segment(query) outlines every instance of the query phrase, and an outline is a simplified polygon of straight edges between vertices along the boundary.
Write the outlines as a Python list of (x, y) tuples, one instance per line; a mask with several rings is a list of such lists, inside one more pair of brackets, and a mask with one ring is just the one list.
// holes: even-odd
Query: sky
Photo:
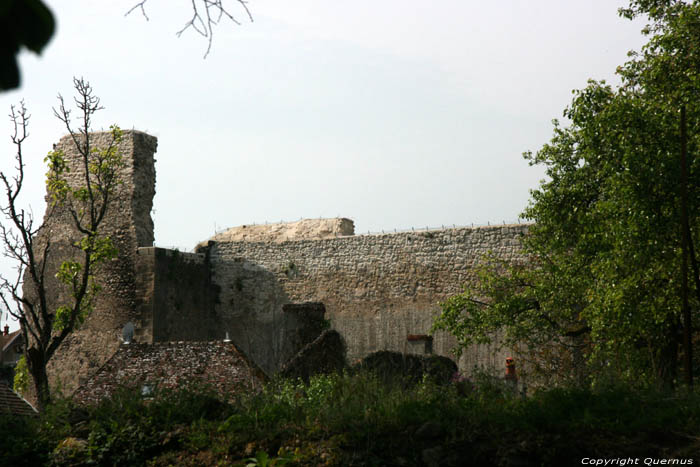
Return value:
[[(529, 167), (521, 153), (540, 149), (552, 137), (552, 119), (560, 119), (575, 90), (585, 87), (589, 78), (616, 83), (615, 68), (626, 61), (628, 51), (642, 47), (641, 23), (618, 18), (617, 9), (628, 2), (619, 0), (503, 0), (496, 2), (445, 0), (438, 2), (403, 0), (332, 2), (325, 0), (249, 0), (253, 23), (234, 1), (228, 4), (241, 25), (223, 21), (215, 30), (211, 52), (204, 58), (208, 42), (189, 29), (178, 38), (176, 34), (191, 16), (190, 1), (149, 0), (146, 4), (147, 21), (138, 11), (124, 15), (136, 1), (45, 0), (57, 19), (57, 32), (41, 56), (24, 51), (20, 56), (22, 87), (0, 94), (0, 108), (6, 113), (23, 98), (31, 114), (29, 139), (25, 145), (28, 179), (23, 200), (39, 218), (44, 212), (43, 157), (66, 131), (53, 115), (58, 93), (73, 97), (72, 77), (83, 77), (91, 83), (105, 108), (97, 115), (94, 130), (107, 129), (111, 123), (148, 132), (158, 138), (156, 192), (153, 211), (156, 245), (187, 250), (225, 227), (323, 217), (348, 217), (355, 221), (356, 232), (509, 222), (515, 222), (544, 175), (542, 167)], [(14, 152), (9, 118), (0, 123), (0, 169), (11, 172)], [(0, 273), (11, 274), (9, 262), (0, 262)]]

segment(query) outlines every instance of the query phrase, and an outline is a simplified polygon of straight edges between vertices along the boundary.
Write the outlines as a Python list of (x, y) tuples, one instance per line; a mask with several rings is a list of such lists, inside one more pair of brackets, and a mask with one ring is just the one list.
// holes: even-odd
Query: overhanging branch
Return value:
[[(176, 34), (179, 38), (187, 29), (192, 29), (202, 36), (207, 38), (208, 44), (204, 57), (205, 59), (211, 50), (214, 32), (214, 27), (220, 23), (222, 19), (227, 19), (237, 25), (242, 24), (230, 11), (225, 4), (224, 0), (190, 0), (191, 4), (192, 16)], [(125, 14), (126, 17), (136, 10), (140, 10), (143, 17), (148, 21), (149, 19), (146, 13), (145, 6), (148, 0), (141, 0), (133, 5)], [(238, 5), (243, 11), (248, 20), (252, 22), (253, 18), (248, 6), (248, 0), (232, 0), (233, 3)]]

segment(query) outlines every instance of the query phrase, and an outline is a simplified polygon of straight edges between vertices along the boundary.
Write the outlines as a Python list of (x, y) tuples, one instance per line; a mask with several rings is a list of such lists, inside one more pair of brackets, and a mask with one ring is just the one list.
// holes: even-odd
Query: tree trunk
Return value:
[(684, 370), (686, 384), (691, 388), (693, 384), (692, 349), (692, 323), (688, 295), (688, 265), (689, 247), (690, 249), (687, 191), (687, 133), (686, 110), (685, 105), (682, 105), (680, 111), (681, 165), (680, 183), (681, 195), (681, 247), (682, 251), (681, 278), (681, 293), (683, 328)]
[(675, 385), (675, 381), (677, 377), (678, 363), (679, 335), (679, 326), (678, 321), (674, 320), (667, 329), (666, 337), (658, 348), (658, 357), (657, 374), (658, 382), (662, 385), (664, 389), (673, 389)]
[(43, 412), (51, 400), (48, 377), (46, 370), (46, 364), (42, 352), (35, 348), (33, 347), (28, 349), (27, 354), (28, 368), (33, 380), (39, 412)]

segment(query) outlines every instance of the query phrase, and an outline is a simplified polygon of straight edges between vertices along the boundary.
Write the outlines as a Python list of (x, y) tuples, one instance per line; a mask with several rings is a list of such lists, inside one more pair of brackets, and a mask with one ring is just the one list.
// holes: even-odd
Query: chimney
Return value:
[(5, 335), (5, 336), (9, 334), (9, 325), (6, 324), (4, 327), (3, 335)]

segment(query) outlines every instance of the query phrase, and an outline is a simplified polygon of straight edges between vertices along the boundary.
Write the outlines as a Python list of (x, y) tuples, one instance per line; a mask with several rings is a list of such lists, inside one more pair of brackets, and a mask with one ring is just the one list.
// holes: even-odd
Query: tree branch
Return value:
[[(208, 39), (208, 46), (203, 58), (208, 56), (212, 46), (214, 31), (214, 27), (220, 23), (222, 18), (226, 18), (238, 26), (242, 24), (227, 8), (224, 4), (224, 0), (191, 0), (192, 16), (176, 34), (179, 37), (187, 30), (191, 28), (199, 34)], [(141, 11), (142, 16), (148, 21), (149, 19), (145, 10), (145, 5), (148, 0), (141, 0), (132, 6), (124, 15), (127, 16), (137, 9)], [(253, 23), (253, 18), (247, 4), (248, 0), (232, 0), (242, 8), (249, 21)]]

